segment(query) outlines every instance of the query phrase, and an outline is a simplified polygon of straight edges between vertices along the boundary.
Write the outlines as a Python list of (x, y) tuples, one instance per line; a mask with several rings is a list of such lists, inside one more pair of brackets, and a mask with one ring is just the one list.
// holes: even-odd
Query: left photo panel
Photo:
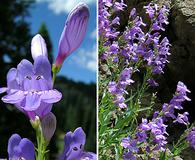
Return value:
[(50, 0), (36, 0), (28, 1), (20, 0), (16, 1), (12, 0), (0, 4), (1, 21), (0, 22), (0, 35), (1, 39), (0, 44), (0, 65), (1, 69), (0, 76), (0, 141), (1, 145), (0, 154), (0, 159), (19, 160), (97, 160), (97, 140), (97, 115), (96, 96), (97, 62), (97, 4), (96, 0)]

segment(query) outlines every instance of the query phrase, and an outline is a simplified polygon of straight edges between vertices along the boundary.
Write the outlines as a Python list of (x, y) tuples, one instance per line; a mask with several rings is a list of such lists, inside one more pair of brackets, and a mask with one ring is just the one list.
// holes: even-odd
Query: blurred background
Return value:
[[(87, 136), (87, 142), (85, 146), (85, 150), (95, 152), (96, 150), (96, 59), (96, 0), (82, 0), (82, 2), (86, 2), (89, 6), (90, 12), (89, 27), (88, 25), (87, 33), (81, 47), (66, 60), (55, 82), (55, 88), (62, 92), (63, 96), (62, 100), (53, 106), (52, 112), (56, 115), (57, 121), (57, 129), (49, 147), (50, 151), (50, 159), (56, 159), (63, 149), (64, 143), (63, 139), (66, 132), (75, 130), (76, 128), (81, 126), (84, 130)], [(6, 86), (6, 74), (11, 67), (16, 67), (19, 62), (24, 58), (32, 61), (30, 50), (30, 44), (32, 37), (39, 32), (44, 38), (47, 45), (50, 62), (53, 63), (58, 51), (58, 41), (64, 26), (64, 24), (69, 12), (81, 0), (10, 0), (1, 0), (0, 9), (0, 78), (0, 87)], [(22, 137), (28, 138), (35, 143), (35, 134), (26, 116), (22, 113), (16, 110), (14, 106), (7, 105), (0, 101), (0, 158), (7, 158), (7, 143), (9, 138), (13, 133), (17, 133)]]

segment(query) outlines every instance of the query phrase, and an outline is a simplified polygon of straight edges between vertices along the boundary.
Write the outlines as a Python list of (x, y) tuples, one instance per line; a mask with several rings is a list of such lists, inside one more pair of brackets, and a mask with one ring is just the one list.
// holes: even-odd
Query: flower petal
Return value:
[(9, 89), (19, 89), (19, 85), (16, 78), (17, 78), (17, 69), (16, 68), (12, 68), (8, 71), (7, 78), (7, 85)]
[(7, 90), (7, 88), (6, 87), (2, 87), (1, 89), (0, 87), (0, 94), (6, 92)]
[(3, 97), (2, 96), (2, 100), (4, 103), (8, 103), (13, 104), (20, 103), (25, 97), (25, 95), (23, 91), (17, 90), (19, 91), (12, 92), (12, 93), (7, 95)]
[(29, 77), (31, 77), (33, 74), (33, 67), (32, 63), (25, 59), (23, 60), (19, 63), (17, 67), (18, 73), (19, 82), (21, 85), (21, 81), (22, 82), (24, 78)]
[(47, 80), (50, 87), (51, 88), (52, 88), (52, 84), (53, 84), (52, 80), (51, 71), (51, 65), (47, 57), (43, 56), (40, 56), (36, 58), (34, 63), (34, 67), (35, 75), (38, 76), (43, 76), (45, 80), (46, 79)]
[(55, 90), (43, 91), (41, 95), (41, 100), (46, 103), (55, 103), (61, 100), (62, 96), (62, 94), (58, 91), (54, 89)]
[(52, 108), (52, 104), (44, 103), (46, 102), (41, 102), (40, 106), (35, 112), (36, 115), (40, 117), (44, 117), (46, 115), (50, 112)]
[(20, 142), (21, 141), (21, 137), (17, 134), (13, 134), (9, 139), (8, 144), (8, 148), (7, 149), (10, 159), (12, 157), (14, 153), (14, 149)]
[(82, 128), (80, 127), (78, 128), (74, 131), (73, 136), (74, 142), (82, 144), (84, 147), (86, 140), (86, 136)]
[(28, 92), (27, 96), (26, 97), (26, 102), (24, 108), (25, 111), (34, 111), (40, 107), (41, 102), (40, 95), (36, 94), (38, 93)]
[(47, 58), (47, 50), (45, 41), (40, 34), (36, 34), (38, 35), (34, 36), (31, 42), (31, 53), (34, 60), (38, 57), (41, 56), (46, 56)]
[(71, 149), (70, 146), (72, 142), (72, 132), (71, 131), (67, 133), (66, 133), (64, 138), (64, 142), (65, 142), (63, 154), (60, 156), (60, 160), (68, 159), (67, 158), (70, 153), (71, 153)]
[(21, 155), (24, 159), (29, 160), (35, 160), (35, 150), (34, 145), (31, 141), (26, 138), (23, 138), (20, 143), (19, 146), (21, 149), (21, 153), (22, 151)]
[(87, 159), (92, 160), (97, 160), (97, 155), (91, 152), (82, 152), (82, 154), (81, 159), (86, 160), (84, 159), (89, 160)]
[(89, 17), (89, 11), (88, 7), (84, 4), (80, 3), (74, 8), (68, 17), (66, 24), (66, 27), (65, 36), (67, 39), (71, 47), (69, 52), (71, 53), (72, 52), (77, 49), (80, 45), (84, 37), (87, 27), (87, 25)]

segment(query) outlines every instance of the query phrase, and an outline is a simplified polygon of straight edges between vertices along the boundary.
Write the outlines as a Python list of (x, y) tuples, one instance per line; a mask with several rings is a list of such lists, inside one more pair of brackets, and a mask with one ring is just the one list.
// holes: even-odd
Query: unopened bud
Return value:
[(59, 48), (58, 55), (56, 61), (56, 65), (59, 69), (65, 59), (66, 58), (74, 51), (79, 47), (84, 38), (86, 32), (89, 16), (89, 10), (86, 4), (80, 3), (70, 12), (70, 13), (65, 24), (65, 26), (60, 39), (59, 44)]
[(41, 121), (41, 128), (42, 126), (43, 135), (46, 141), (50, 141), (50, 140), (54, 134), (54, 133), (56, 129), (56, 119), (55, 115), (51, 112), (49, 113), (44, 117), (43, 118)]
[(40, 118), (37, 116), (35, 116), (35, 118), (30, 120), (32, 127), (36, 130), (40, 125)]
[(46, 45), (45, 41), (40, 34), (38, 34), (34, 36), (31, 42), (31, 53), (34, 60), (38, 57), (41, 56), (48, 56)]

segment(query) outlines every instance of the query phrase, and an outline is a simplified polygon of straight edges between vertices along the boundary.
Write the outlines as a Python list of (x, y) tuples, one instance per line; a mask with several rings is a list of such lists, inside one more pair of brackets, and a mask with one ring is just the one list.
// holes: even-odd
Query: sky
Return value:
[(43, 22), (45, 23), (49, 32), (53, 47), (53, 52), (55, 59), (57, 55), (58, 49), (58, 42), (61, 34), (64, 27), (65, 22), (69, 12), (73, 8), (80, 2), (84, 2), (88, 4), (90, 11), (90, 15), (88, 27), (86, 33), (84, 40), (79, 48), (68, 57), (64, 63), (60, 72), (59, 75), (63, 75), (72, 80), (77, 81), (81, 81), (87, 83), (96, 82), (97, 59), (96, 48), (97, 50), (96, 43), (96, 0), (36, 0), (36, 3), (32, 5), (29, 11), (31, 16), (27, 20), (30, 24), (32, 35), (36, 35), (40, 27)]

